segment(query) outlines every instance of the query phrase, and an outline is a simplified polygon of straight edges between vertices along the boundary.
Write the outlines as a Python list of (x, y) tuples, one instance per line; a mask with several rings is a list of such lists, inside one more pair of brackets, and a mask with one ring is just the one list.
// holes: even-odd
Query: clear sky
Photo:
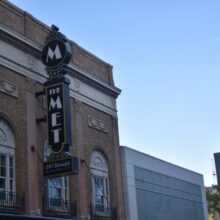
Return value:
[(116, 86), (123, 90), (117, 102), (118, 108), (120, 139), (120, 144), (132, 148), (203, 174), (206, 186), (213, 184), (212, 167), (213, 152), (220, 152), (220, 9), (220, 0), (214, 0), (74, 0), (10, 0), (16, 5), (48, 25), (55, 24), (66, 36), (97, 56), (114, 66), (114, 78)]

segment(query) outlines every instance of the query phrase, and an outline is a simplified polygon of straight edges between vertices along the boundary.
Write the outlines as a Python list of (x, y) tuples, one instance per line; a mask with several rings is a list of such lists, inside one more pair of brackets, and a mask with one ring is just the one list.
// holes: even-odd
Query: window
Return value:
[[(203, 210), (202, 205), (202, 201), (201, 186), (179, 179), (165, 175), (163, 174), (138, 167), (134, 167), (135, 181), (136, 193), (138, 218), (138, 220), (153, 219), (163, 219), (196, 220), (204, 220)], [(143, 177), (143, 173), (144, 175), (144, 180)]]
[(90, 167), (92, 175), (92, 199), (94, 208), (96, 212), (100, 212), (101, 213), (105, 212), (106, 214), (106, 210), (110, 208), (110, 203), (109, 186), (108, 173), (108, 169), (106, 160), (104, 156), (99, 150), (96, 150), (92, 152), (90, 162)]
[(1, 117), (0, 118), (0, 191), (1, 195), (5, 195), (6, 191), (8, 193), (15, 193), (15, 139), (14, 134), (11, 128), (7, 122)]
[[(45, 190), (47, 198), (46, 197), (48, 208), (60, 208), (64, 209), (68, 208), (69, 192), (69, 184), (68, 177), (66, 176), (61, 176), (63, 177), (51, 178), (47, 179), (45, 182)], [(48, 146), (47, 141), (45, 141), (44, 150), (44, 159), (47, 160), (47, 159), (51, 152), (52, 152)]]
[(52, 178), (47, 180), (47, 191), (49, 202), (49, 206), (52, 207), (61, 207), (65, 209), (67, 205), (68, 201), (67, 199), (68, 195), (67, 177), (58, 177), (56, 178)]

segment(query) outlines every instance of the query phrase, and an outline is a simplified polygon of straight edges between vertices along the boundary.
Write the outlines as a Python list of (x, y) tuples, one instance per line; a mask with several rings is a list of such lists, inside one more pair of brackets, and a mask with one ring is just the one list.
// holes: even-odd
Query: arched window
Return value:
[(93, 205), (95, 212), (99, 212), (102, 213), (107, 211), (105, 210), (110, 210), (110, 201), (109, 186), (108, 171), (108, 167), (107, 162), (102, 152), (98, 150), (96, 150), (92, 152), (90, 160), (90, 168), (92, 175), (92, 199)]
[(13, 131), (7, 121), (0, 117), (0, 192), (8, 192), (12, 193), (15, 192), (15, 137)]
[[(64, 209), (68, 209), (69, 203), (69, 180), (67, 176), (61, 176), (63, 177), (50, 178), (46, 180), (45, 185), (46, 202), (48, 206), (48, 208), (54, 208), (58, 207)], [(46, 161), (52, 152), (48, 145), (47, 141), (45, 141), (44, 148), (44, 160)]]

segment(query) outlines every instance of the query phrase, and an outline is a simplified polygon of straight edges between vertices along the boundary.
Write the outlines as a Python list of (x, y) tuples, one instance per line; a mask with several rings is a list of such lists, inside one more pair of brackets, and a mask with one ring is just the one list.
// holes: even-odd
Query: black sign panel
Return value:
[(42, 60), (45, 65), (50, 68), (53, 68), (57, 67), (62, 64), (68, 64), (70, 60), (71, 56), (71, 50), (70, 45), (66, 42), (65, 42), (60, 39), (56, 39), (48, 42), (43, 49), (42, 54)]
[(69, 83), (67, 79), (63, 77), (59, 77), (61, 78), (56, 78), (52, 80), (45, 83), (47, 107), (48, 141), (49, 147), (50, 145), (54, 153), (59, 153), (63, 151), (68, 151), (68, 146), (71, 145), (71, 125), (70, 108), (69, 87)]
[(49, 178), (59, 176), (67, 175), (78, 174), (79, 173), (78, 164), (78, 158), (74, 157), (65, 157), (67, 158), (62, 158), (53, 160), (49, 160), (45, 162), (44, 163), (44, 177)]

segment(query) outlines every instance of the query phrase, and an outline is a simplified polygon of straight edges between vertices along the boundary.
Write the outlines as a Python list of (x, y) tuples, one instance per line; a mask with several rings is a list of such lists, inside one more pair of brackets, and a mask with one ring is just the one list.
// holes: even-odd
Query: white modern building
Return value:
[(207, 208), (203, 176), (197, 173), (143, 153), (137, 151), (127, 147), (122, 146), (120, 149), (121, 153), (122, 170), (123, 176), (125, 201), (127, 220), (196, 220), (207, 220), (208, 218)]

